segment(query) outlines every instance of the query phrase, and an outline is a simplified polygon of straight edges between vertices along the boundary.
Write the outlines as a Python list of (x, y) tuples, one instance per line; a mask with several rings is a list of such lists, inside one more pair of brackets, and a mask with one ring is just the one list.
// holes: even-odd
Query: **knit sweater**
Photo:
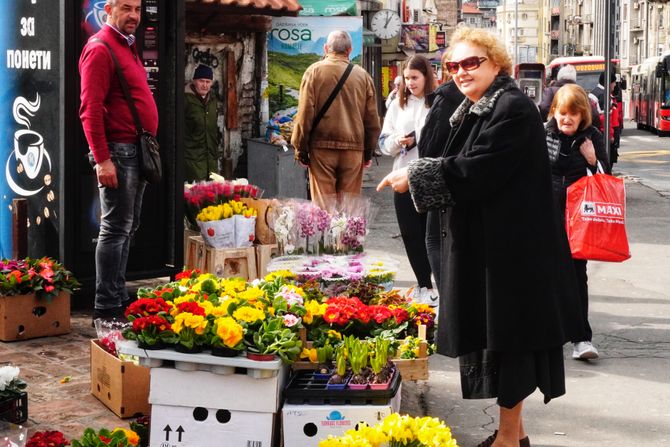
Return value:
[(125, 38), (117, 31), (107, 24), (90, 39), (83, 49), (79, 62), (79, 70), (81, 78), (81, 94), (80, 119), (90, 148), (97, 163), (102, 162), (110, 158), (107, 142), (132, 143), (137, 141), (137, 133), (134, 120), (117, 76), (115, 66), (108, 49), (101, 42), (91, 42), (95, 37), (104, 40), (112, 48), (128, 84), (131, 96), (134, 100), (143, 129), (156, 136), (158, 124), (158, 114), (156, 104), (148, 85), (146, 72), (137, 54), (136, 44), (129, 46)]
[(429, 109), (424, 98), (418, 98), (413, 95), (410, 95), (404, 108), (400, 108), (399, 98), (396, 98), (391, 104), (385, 117), (380, 139), (380, 148), (383, 153), (395, 157), (393, 166), (393, 170), (399, 169), (408, 165), (410, 161), (414, 160), (418, 158), (418, 148), (416, 144), (410, 150), (405, 150), (398, 143), (398, 139), (414, 132), (415, 143), (418, 143), (419, 138), (427, 116)]

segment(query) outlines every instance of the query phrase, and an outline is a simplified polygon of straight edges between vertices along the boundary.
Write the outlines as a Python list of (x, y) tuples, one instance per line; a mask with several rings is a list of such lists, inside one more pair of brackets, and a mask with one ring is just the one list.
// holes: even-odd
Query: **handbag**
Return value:
[(598, 173), (592, 174), (587, 168), (587, 175), (581, 178), (567, 188), (566, 210), (565, 214), (567, 235), (573, 258), (578, 259), (618, 262), (624, 261), (631, 257), (625, 226), (625, 188), (623, 179), (603, 173), (602, 166), (598, 163)]
[[(346, 80), (353, 69), (353, 64), (349, 63), (339, 80), (324, 104), (315, 117), (310, 133), (311, 134), (318, 125), (342, 88)], [(309, 156), (308, 152), (300, 152), (296, 151), (295, 155), (295, 159), (305, 165), (309, 165)]]
[(99, 42), (106, 46), (115, 65), (116, 72), (118, 77), (126, 100), (132, 113), (139, 141), (139, 146), (138, 157), (140, 170), (144, 178), (148, 183), (155, 184), (160, 182), (162, 175), (162, 166), (160, 154), (160, 147), (156, 137), (142, 128), (139, 116), (134, 101), (130, 93), (128, 85), (119, 63), (112, 49), (106, 41), (95, 37), (91, 42)]

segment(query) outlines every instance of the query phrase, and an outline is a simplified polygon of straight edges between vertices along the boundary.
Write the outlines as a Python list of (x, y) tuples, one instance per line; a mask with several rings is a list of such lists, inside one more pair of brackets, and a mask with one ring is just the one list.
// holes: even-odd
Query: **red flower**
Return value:
[(26, 447), (62, 447), (70, 445), (69, 441), (67, 441), (62, 433), (58, 431), (47, 431), (43, 432), (37, 432), (27, 441)]
[(350, 298), (344, 297), (333, 297), (326, 300), (327, 307), (323, 317), (325, 322), (340, 325), (345, 325), (353, 319), (358, 320), (363, 323), (368, 323), (370, 319), (370, 313), (367, 305), (363, 304), (359, 299), (354, 297)]
[(177, 305), (178, 313), (188, 312), (194, 315), (206, 316), (205, 310), (196, 302), (183, 302)]
[(381, 324), (390, 319), (393, 315), (392, 311), (386, 306), (376, 305), (372, 305), (374, 306), (369, 306), (370, 314), (371, 319), (375, 321), (377, 324)]
[(175, 275), (175, 279), (178, 280), (186, 278), (189, 279), (193, 277), (193, 274), (199, 275), (201, 270), (197, 269), (193, 269), (191, 270), (185, 270)]
[(18, 283), (21, 283), (22, 281), (22, 277), (21, 272), (17, 270), (14, 270), (7, 274), (7, 278), (14, 277)]
[(154, 328), (161, 332), (171, 329), (171, 324), (165, 319), (161, 317), (157, 316), (149, 316), (145, 317), (136, 318), (133, 322), (132, 327), (133, 332), (138, 333), (148, 329)]
[(170, 311), (170, 306), (165, 302), (163, 298), (141, 298), (130, 304), (125, 313), (126, 317), (130, 315), (139, 316), (137, 317), (156, 315), (161, 312), (165, 312), (166, 313)]

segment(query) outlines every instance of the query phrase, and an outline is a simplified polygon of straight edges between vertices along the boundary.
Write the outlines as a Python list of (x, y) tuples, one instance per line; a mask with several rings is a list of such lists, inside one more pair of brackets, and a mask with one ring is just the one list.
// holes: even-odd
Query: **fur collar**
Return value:
[(460, 124), (467, 113), (473, 113), (481, 117), (488, 115), (493, 109), (499, 97), (506, 91), (517, 88), (515, 81), (507, 75), (498, 75), (481, 98), (475, 104), (466, 97), (450, 118), (450, 123), (453, 128)]

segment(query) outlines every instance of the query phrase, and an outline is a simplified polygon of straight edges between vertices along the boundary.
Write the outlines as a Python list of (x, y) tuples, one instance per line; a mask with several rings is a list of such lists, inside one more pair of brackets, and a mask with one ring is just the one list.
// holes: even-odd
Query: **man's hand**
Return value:
[(385, 186), (390, 186), (395, 192), (402, 193), (408, 191), (409, 187), (408, 178), (407, 167), (390, 172), (379, 184), (376, 189), (379, 193)]
[(118, 182), (116, 172), (116, 168), (114, 164), (110, 158), (104, 161), (96, 164), (96, 173), (98, 182), (105, 187), (116, 188), (118, 187)]
[(369, 161), (363, 161), (363, 163), (362, 164), (364, 169), (366, 169), (370, 168), (372, 164), (372, 160), (367, 160)]

